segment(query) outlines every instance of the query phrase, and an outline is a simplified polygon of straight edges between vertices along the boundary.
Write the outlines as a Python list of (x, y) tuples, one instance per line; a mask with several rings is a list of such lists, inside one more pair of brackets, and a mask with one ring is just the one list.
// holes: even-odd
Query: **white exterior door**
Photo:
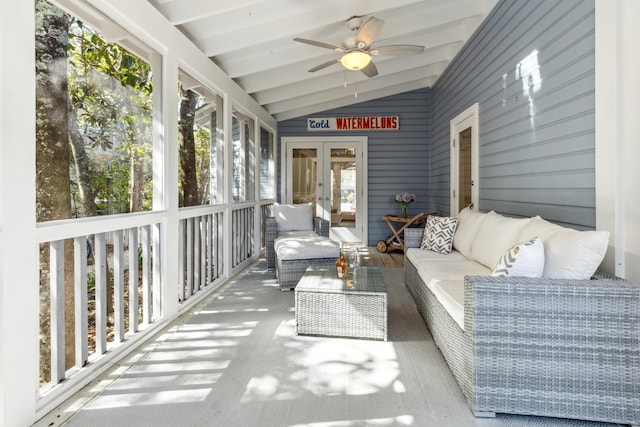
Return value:
[(450, 121), (451, 147), (450, 157), (451, 161), (450, 169), (451, 173), (450, 180), (451, 184), (450, 201), (450, 215), (456, 215), (459, 211), (468, 206), (474, 210), (478, 210), (478, 103), (474, 105)]

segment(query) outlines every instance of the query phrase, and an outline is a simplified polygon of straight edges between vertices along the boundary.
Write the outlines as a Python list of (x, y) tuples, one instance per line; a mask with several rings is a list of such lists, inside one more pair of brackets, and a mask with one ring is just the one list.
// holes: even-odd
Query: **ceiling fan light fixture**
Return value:
[(346, 54), (341, 57), (340, 61), (345, 68), (356, 71), (361, 70), (367, 66), (371, 61), (371, 57), (368, 53), (359, 51), (354, 51)]

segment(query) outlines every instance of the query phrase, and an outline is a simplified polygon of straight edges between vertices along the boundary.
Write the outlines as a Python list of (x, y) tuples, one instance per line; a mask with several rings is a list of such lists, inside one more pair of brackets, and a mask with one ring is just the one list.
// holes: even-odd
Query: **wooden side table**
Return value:
[(379, 241), (376, 246), (379, 252), (384, 253), (391, 249), (395, 249), (404, 250), (405, 248), (403, 239), (401, 235), (405, 229), (413, 225), (421, 225), (426, 222), (426, 218), (430, 215), (435, 215), (437, 212), (431, 212), (427, 214), (422, 212), (412, 217), (401, 217), (393, 215), (385, 215), (381, 218), (387, 223), (393, 234), (388, 239)]

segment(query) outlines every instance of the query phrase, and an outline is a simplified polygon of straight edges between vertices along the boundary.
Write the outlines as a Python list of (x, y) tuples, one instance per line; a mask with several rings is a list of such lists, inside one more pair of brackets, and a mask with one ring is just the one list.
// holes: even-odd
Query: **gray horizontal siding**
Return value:
[[(379, 131), (338, 133), (340, 132), (308, 132), (306, 128), (307, 116), (278, 122), (278, 137), (313, 136), (343, 136), (364, 135), (368, 137), (368, 242), (369, 246), (390, 236), (390, 230), (380, 217), (387, 214), (399, 214), (401, 209), (393, 200), (396, 193), (406, 191), (416, 194), (418, 201), (410, 206), (409, 213), (416, 213), (429, 209), (428, 176), (428, 140), (430, 124), (430, 89), (422, 89), (315, 114), (309, 117), (329, 117), (398, 115), (401, 128), (397, 131)], [(278, 180), (282, 177), (280, 172), (281, 160), (279, 156), (278, 161)], [(281, 187), (278, 181), (278, 191)], [(281, 196), (279, 191), (278, 200)]]
[[(432, 88), (433, 113), (431, 134), (429, 191), (433, 208), (441, 212), (449, 212), (449, 121), (475, 102), (479, 103), (480, 140), (479, 151), (479, 206), (481, 210), (495, 210), (506, 214), (527, 216), (538, 214), (548, 219), (580, 228), (595, 227), (594, 48), (594, 0), (554, 0), (529, 1), (523, 0), (503, 0), (497, 6)], [(536, 50), (541, 80), (539, 89), (528, 96), (523, 89), (522, 80), (516, 78), (516, 65)]]

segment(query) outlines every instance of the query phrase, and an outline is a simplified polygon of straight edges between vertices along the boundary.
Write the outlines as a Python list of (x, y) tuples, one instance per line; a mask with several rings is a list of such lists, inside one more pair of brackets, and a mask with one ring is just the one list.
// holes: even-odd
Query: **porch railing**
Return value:
[[(109, 350), (121, 344), (127, 338), (137, 334), (162, 315), (161, 282), (159, 248), (163, 232), (161, 222), (156, 220), (154, 215), (141, 215), (119, 222), (112, 219), (94, 221), (92, 225), (98, 231), (92, 234), (84, 232), (89, 221), (80, 221), (81, 227), (74, 227), (66, 221), (59, 225), (44, 228), (44, 234), (54, 238), (41, 240), (40, 292), (41, 298), (40, 322), (41, 328), (41, 393), (45, 393), (73, 373), (84, 368)], [(124, 228), (114, 228), (122, 222), (130, 223)]]
[[(264, 249), (264, 217), (271, 214), (271, 202), (234, 206), (230, 211), (230, 239), (224, 239), (227, 213), (224, 207), (196, 207), (178, 211), (177, 242), (169, 242), (165, 214), (156, 212), (62, 221), (40, 225), (38, 237), (41, 250), (40, 282), (41, 296), (41, 369), (40, 406), (50, 405), (63, 394), (56, 386), (80, 372), (88, 372), (80, 377), (91, 378), (90, 372), (107, 353), (123, 348), (156, 329), (148, 327), (161, 320), (167, 321), (164, 297), (172, 292), (161, 292), (165, 286), (173, 286), (164, 276), (162, 249), (167, 245), (176, 245), (178, 278), (177, 289), (178, 309), (194, 297), (229, 275), (241, 264), (257, 256), (257, 250)], [(225, 270), (225, 252), (229, 250), (230, 268)], [(72, 292), (73, 305), (68, 304), (68, 292)], [(68, 352), (73, 346), (72, 361)]]
[(221, 237), (223, 234), (224, 212), (214, 212), (182, 218), (179, 223), (179, 241), (178, 272), (180, 276), (179, 290), (178, 294), (181, 302), (186, 300), (215, 281), (223, 274), (223, 259), (222, 255), (224, 250)]

